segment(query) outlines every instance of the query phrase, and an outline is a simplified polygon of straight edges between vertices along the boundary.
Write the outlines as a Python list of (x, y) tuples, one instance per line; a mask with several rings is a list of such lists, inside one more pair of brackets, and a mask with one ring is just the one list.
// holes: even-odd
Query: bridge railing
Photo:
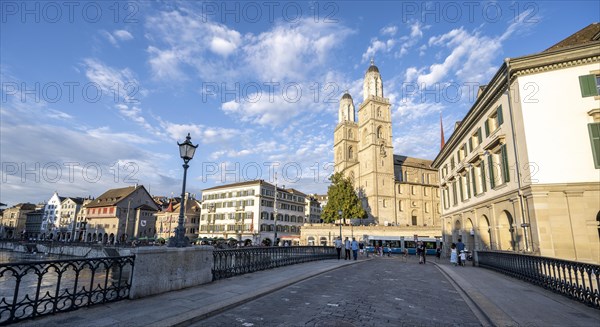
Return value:
[(268, 269), (311, 261), (337, 258), (337, 253), (334, 247), (312, 246), (294, 246), (290, 247), (258, 247), (234, 249), (216, 250), (213, 251), (213, 270), (212, 268), (213, 281), (216, 280), (258, 271)]
[(512, 253), (488, 251), (477, 251), (479, 266), (492, 269), (497, 271), (532, 283), (579, 301), (595, 308), (600, 309), (600, 296), (599, 292), (600, 278), (600, 266), (596, 265), (552, 258)]
[(132, 280), (132, 273), (134, 265), (134, 256), (115, 257), (84, 259), (74, 259), (0, 264), (0, 319), (0, 325), (5, 325), (22, 320), (64, 311), (69, 311), (96, 304), (106, 303), (128, 298)]

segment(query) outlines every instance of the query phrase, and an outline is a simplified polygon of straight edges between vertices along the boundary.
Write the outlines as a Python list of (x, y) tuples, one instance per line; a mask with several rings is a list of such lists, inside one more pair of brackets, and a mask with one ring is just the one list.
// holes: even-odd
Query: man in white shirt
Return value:
[(335, 246), (337, 253), (338, 260), (340, 260), (341, 256), (342, 242), (341, 237), (338, 237), (335, 241)]
[(351, 243), (347, 236), (345, 239), (345, 260), (351, 260)]

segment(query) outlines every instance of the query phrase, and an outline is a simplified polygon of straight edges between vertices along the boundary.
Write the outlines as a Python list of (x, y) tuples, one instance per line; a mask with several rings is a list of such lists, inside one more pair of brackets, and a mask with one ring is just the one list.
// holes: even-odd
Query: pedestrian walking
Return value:
[(459, 256), (460, 260), (459, 259), (460, 263), (461, 266), (465, 266), (466, 264), (466, 251), (462, 250), (464, 251), (461, 251)]
[(337, 253), (337, 257), (339, 261), (341, 258), (342, 242), (341, 237), (338, 237), (335, 241), (335, 245)]
[(455, 266), (457, 265), (458, 261), (458, 255), (455, 243), (452, 243), (451, 248), (450, 262)]
[[(461, 252), (464, 251), (465, 247), (465, 244), (463, 243), (461, 238), (458, 239), (458, 243), (456, 243), (456, 246), (457, 253), (459, 256)], [(462, 257), (458, 256), (458, 265), (461, 265), (461, 258)]]
[(357, 260), (358, 253), (359, 247), (359, 245), (355, 238), (352, 238), (351, 247), (354, 261), (355, 260)]
[(359, 252), (361, 256), (364, 255), (364, 244), (363, 242), (359, 242)]
[(436, 250), (436, 261), (439, 262), (441, 257), (441, 247), (437, 247)]
[(425, 264), (425, 250), (424, 246), (422, 242), (418, 242), (417, 249), (417, 255), (419, 258), (419, 264)]
[(351, 260), (351, 254), (350, 256), (351, 247), (351, 243), (347, 236), (345, 239), (345, 260)]
[(390, 257), (392, 252), (391, 249), (390, 245), (388, 242), (387, 249), (387, 253), (388, 257)]

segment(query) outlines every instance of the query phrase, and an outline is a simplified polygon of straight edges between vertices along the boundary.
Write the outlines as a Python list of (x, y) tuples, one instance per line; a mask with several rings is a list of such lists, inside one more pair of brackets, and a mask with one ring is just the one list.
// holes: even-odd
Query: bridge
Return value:
[[(313, 254), (308, 257), (302, 252), (303, 261), (323, 256), (322, 260), (294, 264), (290, 258), (278, 262), (277, 267), (255, 265), (266, 260), (245, 261), (244, 269), (232, 268), (233, 251), (217, 253), (222, 263), (213, 265), (213, 275), (219, 265), (223, 268), (214, 282), (155, 295), (106, 303), (14, 323), (15, 326), (59, 326), (82, 325), (105, 326), (270, 326), (274, 325), (297, 326), (436, 326), (445, 325), (473, 326), (600, 326), (600, 312), (598, 308), (597, 265), (580, 265), (576, 268), (585, 274), (576, 277), (563, 262), (555, 267), (578, 281), (560, 283), (555, 276), (547, 280), (546, 288), (534, 285), (532, 279), (528, 282), (506, 275), (511, 267), (523, 267), (526, 263), (507, 258), (494, 258), (495, 270), (482, 268), (471, 265), (464, 267), (450, 265), (446, 259), (437, 261), (431, 257), (426, 265), (420, 265), (414, 256), (368, 257), (362, 256), (356, 261), (330, 259), (330, 253)], [(571, 298), (561, 295), (551, 284), (570, 290)], [(582, 283), (581, 279), (591, 267), (592, 274)], [(543, 272), (545, 268), (533, 262), (528, 263)], [(261, 249), (252, 249), (256, 257)], [(488, 256), (503, 255), (488, 252)]]

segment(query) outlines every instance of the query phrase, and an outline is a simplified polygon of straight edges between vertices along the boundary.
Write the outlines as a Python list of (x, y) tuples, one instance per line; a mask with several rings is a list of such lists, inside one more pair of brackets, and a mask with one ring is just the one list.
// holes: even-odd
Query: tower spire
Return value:
[(442, 113), (440, 111), (440, 132), (441, 136), (440, 145), (440, 150), (444, 148), (445, 143), (444, 131), (443, 128)]

